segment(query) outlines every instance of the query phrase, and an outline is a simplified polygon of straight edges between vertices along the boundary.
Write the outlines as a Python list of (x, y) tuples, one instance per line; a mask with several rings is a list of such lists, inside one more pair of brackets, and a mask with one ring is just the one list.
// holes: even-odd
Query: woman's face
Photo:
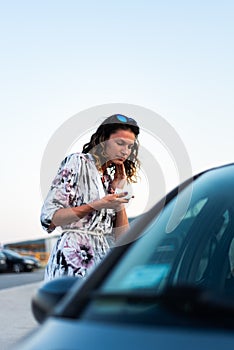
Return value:
[(105, 154), (107, 157), (108, 161), (111, 161), (116, 164), (121, 164), (130, 156), (135, 139), (135, 135), (130, 129), (126, 130), (118, 129), (116, 132), (112, 133), (107, 141), (105, 141)]

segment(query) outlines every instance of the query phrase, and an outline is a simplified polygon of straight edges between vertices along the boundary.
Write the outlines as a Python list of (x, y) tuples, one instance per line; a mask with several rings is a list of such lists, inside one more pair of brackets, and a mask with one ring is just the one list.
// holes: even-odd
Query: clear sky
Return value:
[(234, 32), (234, 1), (180, 1), (134, 0), (106, 1), (53, 0), (25, 1), (10, 0), (1, 2), (0, 8), (1, 116), (1, 217), (0, 242), (7, 242), (46, 236), (40, 227), (39, 218), (42, 201), (40, 189), (40, 176), (41, 162), (47, 143), (57, 129), (76, 113), (97, 105), (113, 103), (125, 103), (139, 105), (154, 111), (170, 123), (183, 141), (189, 155), (194, 173), (209, 167), (233, 161), (234, 137), (233, 99), (234, 83), (234, 48), (233, 44)]

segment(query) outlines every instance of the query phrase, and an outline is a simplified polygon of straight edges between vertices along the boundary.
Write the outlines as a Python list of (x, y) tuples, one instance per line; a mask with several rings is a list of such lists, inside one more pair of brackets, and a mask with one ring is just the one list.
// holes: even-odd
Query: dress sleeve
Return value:
[(79, 167), (80, 164), (78, 155), (72, 154), (63, 160), (60, 166), (57, 174), (53, 181), (50, 189), (41, 210), (41, 224), (43, 228), (50, 234), (55, 228), (49, 228), (52, 221), (52, 218), (54, 214), (58, 209), (70, 207), (76, 192), (78, 179)]

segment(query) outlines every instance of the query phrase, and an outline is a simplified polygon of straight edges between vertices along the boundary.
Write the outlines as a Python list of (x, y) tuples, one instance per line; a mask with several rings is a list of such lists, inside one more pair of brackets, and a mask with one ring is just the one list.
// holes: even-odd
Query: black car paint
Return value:
[(6, 259), (7, 266), (7, 270), (13, 272), (17, 273), (24, 272), (30, 272), (34, 270), (34, 264), (31, 262), (27, 262), (27, 257), (22, 256), (19, 254), (9, 249), (2, 249), (1, 252), (5, 255)]

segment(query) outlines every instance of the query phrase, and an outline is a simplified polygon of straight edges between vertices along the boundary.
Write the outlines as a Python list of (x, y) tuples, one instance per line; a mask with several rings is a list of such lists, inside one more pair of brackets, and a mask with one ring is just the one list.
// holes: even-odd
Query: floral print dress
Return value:
[[(96, 265), (100, 262), (114, 244), (113, 224), (115, 219), (115, 211), (112, 209), (103, 209), (100, 211), (94, 211), (82, 218), (68, 225), (61, 226), (62, 234), (58, 239), (50, 255), (45, 271), (45, 280), (50, 280), (56, 277), (65, 275), (76, 276), (82, 278)], [(58, 209), (79, 206), (92, 202), (105, 196), (109, 191), (111, 181), (111, 177), (106, 174), (103, 178), (97, 169), (92, 154), (74, 153), (65, 158), (61, 164), (57, 175), (53, 181), (51, 188), (47, 196), (41, 211), (41, 223), (43, 228), (49, 233), (53, 231), (50, 227), (53, 215)]]

